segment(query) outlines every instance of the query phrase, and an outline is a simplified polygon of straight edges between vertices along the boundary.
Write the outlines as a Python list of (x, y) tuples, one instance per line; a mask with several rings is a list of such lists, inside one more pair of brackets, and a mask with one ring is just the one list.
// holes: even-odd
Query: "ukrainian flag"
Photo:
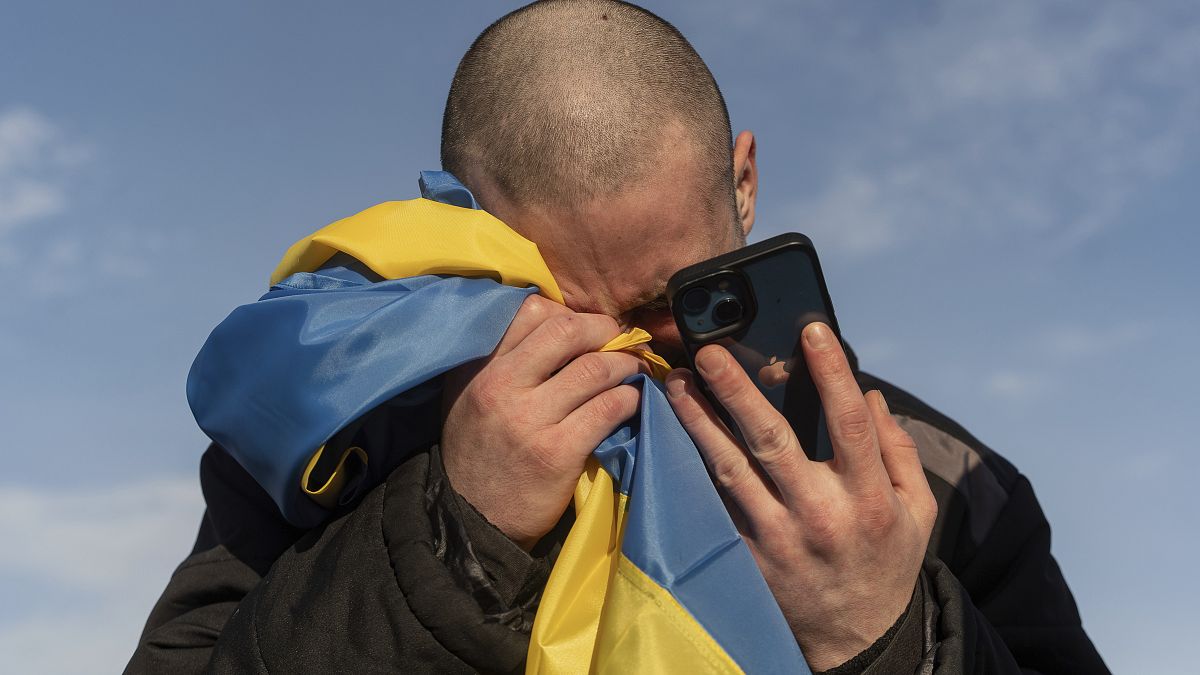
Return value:
[[(272, 276), (270, 291), (258, 301), (235, 309), (212, 333), (194, 362), (187, 384), (189, 402), (201, 429), (230, 452), (270, 494), (290, 522), (306, 528), (320, 523), (335, 505), (349, 502), (384, 479), (408, 454), (428, 447), (440, 437), (440, 374), (492, 353), (526, 296), (535, 292), (562, 303), (562, 295), (534, 245), (479, 208), (470, 192), (446, 172), (423, 172), (420, 199), (384, 203), (327, 226), (292, 246)], [(654, 379), (640, 375), (630, 381), (643, 390), (639, 412), (596, 449), (574, 493), (576, 519), (552, 571), (533, 625), (527, 672), (802, 673), (810, 672), (777, 604), (721, 502), (698, 453)], [(357, 447), (349, 442), (373, 414), (386, 414), (396, 431), (390, 442)], [(636, 329), (604, 348), (625, 350), (649, 337)], [(659, 358), (637, 350), (660, 377), (667, 367)]]

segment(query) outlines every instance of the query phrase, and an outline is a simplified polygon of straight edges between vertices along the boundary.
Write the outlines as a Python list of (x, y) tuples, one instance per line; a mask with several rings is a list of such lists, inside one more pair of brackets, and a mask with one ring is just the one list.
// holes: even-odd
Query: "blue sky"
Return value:
[[(868, 369), (912, 391), (961, 422), (1029, 475), (1054, 526), (1054, 551), (1074, 590), (1087, 627), (1109, 664), (1121, 672), (1184, 672), (1197, 631), (1197, 507), (1192, 496), (1200, 464), (1188, 423), (1200, 406), (1196, 254), (1200, 249), (1200, 8), (1194, 2), (1021, 2), (1006, 2), (647, 2), (691, 38), (726, 93), (735, 128), (756, 131), (762, 177), (757, 238), (795, 229), (812, 235), (821, 253), (843, 329)], [(437, 3), (9, 3), (0, 26), (0, 391), (7, 469), (0, 477), (0, 650), (15, 673), (119, 671), (170, 571), (189, 549), (203, 505), (194, 475), (205, 441), (186, 408), (183, 378), (207, 332), (236, 305), (257, 298), (285, 247), (316, 227), (384, 200), (412, 198), (418, 170), (436, 167), (441, 108), (457, 59), (480, 30), (512, 3)]]

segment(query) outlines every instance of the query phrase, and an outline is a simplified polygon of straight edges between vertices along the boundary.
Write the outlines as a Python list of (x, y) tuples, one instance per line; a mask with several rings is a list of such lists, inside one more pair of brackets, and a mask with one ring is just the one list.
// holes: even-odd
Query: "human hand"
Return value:
[(599, 443), (636, 412), (640, 395), (638, 389), (620, 382), (644, 369), (642, 360), (628, 353), (596, 351), (622, 332), (616, 322), (609, 316), (579, 313), (536, 295), (526, 299), (491, 357), (468, 364), (447, 374), (443, 408), (445, 417), (441, 442), (442, 456), (451, 485), (489, 521), (527, 551), (555, 526), (569, 503), (588, 456)]
[(668, 397), (678, 417), (697, 445), (739, 528), (813, 670), (823, 670), (842, 664), (877, 641), (904, 612), (910, 600), (938, 508), (921, 467), (914, 441), (894, 420), (878, 390), (862, 396), (840, 345), (829, 327), (815, 322), (803, 330), (803, 354), (822, 401), (835, 456), (828, 462), (809, 461), (788, 423), (766, 400), (726, 350), (713, 344), (698, 351), (696, 364), (710, 390), (740, 428), (748, 447), (741, 445), (715, 415), (687, 371), (674, 370), (667, 380)]

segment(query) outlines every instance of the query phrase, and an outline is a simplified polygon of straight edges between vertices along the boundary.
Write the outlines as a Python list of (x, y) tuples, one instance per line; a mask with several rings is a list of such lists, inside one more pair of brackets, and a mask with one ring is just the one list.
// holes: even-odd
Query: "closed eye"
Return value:
[(660, 314), (668, 310), (669, 306), (665, 295), (661, 295), (622, 314), (620, 321), (623, 330), (626, 330), (636, 323), (641, 316), (644, 320), (647, 315)]
[(651, 312), (664, 310), (668, 308), (669, 304), (665, 296), (660, 295), (652, 300), (636, 308), (633, 312)]

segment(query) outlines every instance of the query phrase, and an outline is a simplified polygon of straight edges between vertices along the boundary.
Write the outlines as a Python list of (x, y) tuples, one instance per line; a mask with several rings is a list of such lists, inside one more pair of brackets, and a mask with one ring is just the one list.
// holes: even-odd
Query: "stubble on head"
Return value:
[(724, 101), (710, 72), (685, 38), (667, 22), (640, 8), (609, 0), (551, 0), (524, 7), (500, 19), (481, 34), (461, 62), (447, 101), (442, 143), (443, 165), (474, 191), (484, 207), (538, 245), (572, 309), (609, 314), (631, 324), (644, 303), (653, 305), (673, 270), (742, 244), (732, 183), (731, 132)]

